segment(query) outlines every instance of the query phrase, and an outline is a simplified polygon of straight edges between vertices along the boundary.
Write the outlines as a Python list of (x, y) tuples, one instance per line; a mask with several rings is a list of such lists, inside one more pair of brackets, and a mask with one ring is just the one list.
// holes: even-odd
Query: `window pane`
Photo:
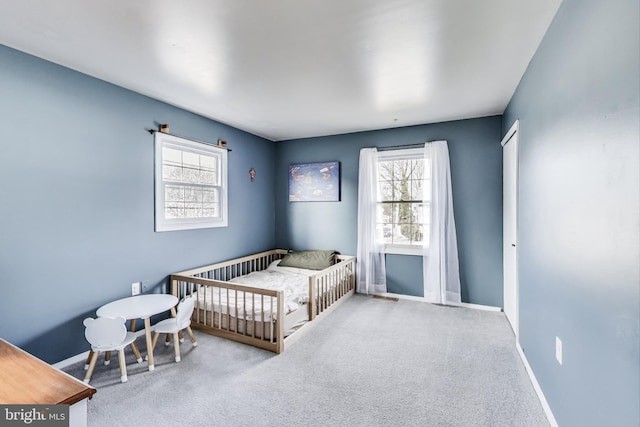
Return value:
[(423, 179), (424, 175), (424, 160), (422, 159), (415, 159), (410, 162), (412, 162), (411, 177), (412, 180), (419, 180)]
[(219, 216), (219, 194), (218, 189), (213, 188), (189, 186), (185, 185), (165, 185), (165, 218), (215, 218)]
[(411, 244), (417, 245), (421, 245), (423, 240), (423, 226), (419, 224), (412, 224), (409, 228), (408, 233), (410, 236)]
[(171, 186), (167, 185), (166, 187), (165, 185), (165, 201), (168, 202), (182, 201), (184, 198), (183, 190), (182, 187), (178, 186)]
[(393, 178), (393, 161), (382, 161), (378, 163), (378, 174), (379, 180), (384, 180), (391, 181)]
[(168, 148), (164, 147), (162, 151), (163, 151), (163, 164), (162, 168), (163, 172), (163, 180), (182, 181), (182, 153), (181, 151)]
[(415, 222), (414, 217), (415, 215), (413, 211), (413, 203), (397, 203), (397, 217), (397, 223), (411, 223)]
[(382, 204), (381, 206), (381, 210), (379, 214), (379, 222), (383, 223), (390, 224), (394, 222), (395, 214), (394, 204), (390, 204), (386, 203), (388, 204)]
[(425, 204), (421, 203), (416, 203), (413, 205), (414, 221), (415, 223), (420, 224), (424, 223), (424, 210)]
[(389, 181), (381, 181), (378, 186), (379, 190), (379, 200), (384, 201), (394, 201), (394, 187), (393, 182)]
[(204, 188), (203, 190), (202, 197), (203, 203), (216, 203), (218, 200), (218, 190), (215, 188)]
[(199, 156), (196, 154), (188, 152), (183, 152), (183, 161), (182, 165), (183, 169), (183, 177), (184, 181), (189, 182), (194, 182), (194, 183), (199, 181)]
[(390, 238), (391, 234), (387, 231), (388, 227), (388, 225), (380, 223), (376, 224), (376, 240), (380, 242), (387, 243), (388, 240), (390, 243)]
[(201, 172), (202, 176), (201, 183), (206, 184), (215, 185), (219, 185), (218, 175), (217, 170), (217, 165), (218, 163), (216, 158), (212, 156), (200, 156), (201, 166)]
[(216, 156), (184, 151), (163, 147), (163, 157), (162, 162), (163, 180), (168, 181), (191, 183), (206, 185), (218, 185), (218, 178), (217, 170), (218, 160)]
[(400, 176), (402, 175), (401, 166), (401, 162), (397, 161), (392, 161), (394, 162), (390, 162), (393, 164), (393, 168), (391, 171), (391, 179), (395, 181), (399, 180)]
[(423, 186), (423, 181), (421, 180), (412, 180), (410, 184), (411, 184), (411, 200), (415, 201), (419, 201), (423, 200), (423, 194), (422, 190)]

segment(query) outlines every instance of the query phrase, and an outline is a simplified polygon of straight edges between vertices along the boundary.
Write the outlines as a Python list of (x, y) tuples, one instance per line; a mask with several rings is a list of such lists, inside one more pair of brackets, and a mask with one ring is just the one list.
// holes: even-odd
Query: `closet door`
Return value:
[(505, 314), (513, 329), (517, 341), (518, 335), (518, 308), (517, 239), (517, 223), (518, 153), (518, 121), (513, 126), (502, 141), (503, 149), (503, 249), (504, 287), (503, 302)]

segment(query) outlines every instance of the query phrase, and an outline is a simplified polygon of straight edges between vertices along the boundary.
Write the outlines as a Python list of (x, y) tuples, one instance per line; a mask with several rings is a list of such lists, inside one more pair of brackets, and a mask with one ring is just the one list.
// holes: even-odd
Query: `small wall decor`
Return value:
[(322, 163), (292, 164), (289, 167), (289, 202), (314, 201), (340, 201), (340, 162), (324, 162)]
[(252, 166), (249, 171), (250, 179), (251, 182), (254, 182), (254, 180), (256, 172), (254, 168)]
[(169, 124), (160, 124), (159, 127), (159, 131), (163, 133), (170, 133), (169, 126)]
[(219, 147), (223, 147), (223, 148), (227, 146), (227, 141), (226, 141), (219, 139), (218, 139), (217, 143)]

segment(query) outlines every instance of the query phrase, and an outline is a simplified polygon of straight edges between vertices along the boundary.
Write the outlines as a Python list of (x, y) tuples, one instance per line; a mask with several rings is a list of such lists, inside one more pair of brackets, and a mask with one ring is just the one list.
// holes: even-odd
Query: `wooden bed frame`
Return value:
[[(265, 269), (274, 261), (282, 258), (289, 252), (281, 248), (193, 269), (170, 275), (171, 293), (179, 298), (192, 295), (196, 296), (196, 307), (192, 319), (191, 327), (214, 335), (279, 353), (283, 352), (286, 344), (293, 342), (294, 333), (285, 336), (293, 321), (287, 322), (288, 318), (300, 319), (302, 307), (287, 315), (284, 309), (284, 292), (227, 282), (237, 277)], [(355, 291), (355, 257), (336, 255), (336, 263), (309, 278), (309, 300), (306, 311), (302, 313), (306, 322), (296, 330), (296, 337), (314, 321), (332, 311)], [(226, 296), (227, 303), (216, 310), (213, 304), (201, 304), (201, 295), (211, 295)], [(230, 297), (260, 302), (261, 312), (256, 316), (253, 303), (247, 312), (246, 301), (242, 307), (233, 306), (228, 303)], [(265, 307), (270, 313), (277, 312), (275, 319), (265, 318)]]

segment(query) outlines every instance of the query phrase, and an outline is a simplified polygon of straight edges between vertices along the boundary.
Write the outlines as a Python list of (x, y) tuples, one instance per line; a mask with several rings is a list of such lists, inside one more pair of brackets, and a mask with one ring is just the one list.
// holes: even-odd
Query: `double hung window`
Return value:
[(377, 182), (378, 190), (376, 220), (376, 237), (378, 242), (384, 244), (386, 253), (410, 254), (422, 254), (423, 242), (429, 242), (429, 234), (431, 203), (430, 161), (424, 159), (424, 148), (383, 151), (378, 153), (378, 173)]
[(208, 144), (189, 140), (171, 135), (156, 132), (155, 137), (155, 231), (167, 231), (227, 226), (227, 150)]

